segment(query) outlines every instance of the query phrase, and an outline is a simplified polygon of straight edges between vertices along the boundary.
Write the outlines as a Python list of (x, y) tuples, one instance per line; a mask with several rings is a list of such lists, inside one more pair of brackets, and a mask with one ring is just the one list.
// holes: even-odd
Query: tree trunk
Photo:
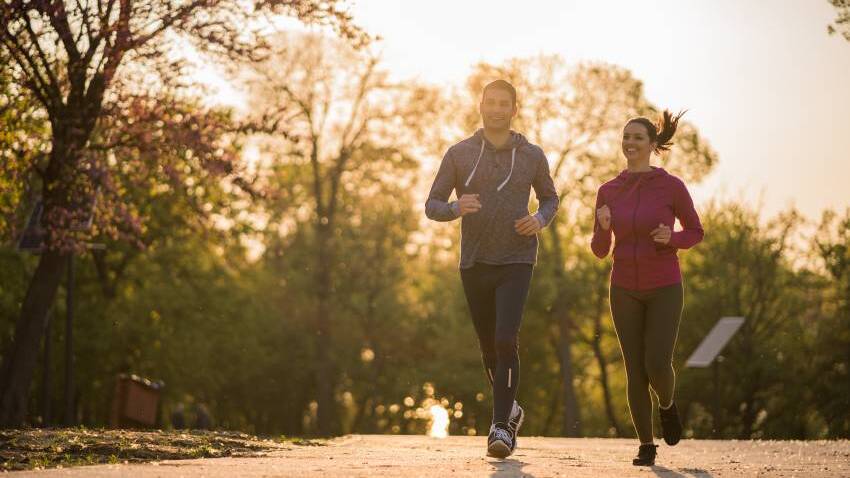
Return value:
[(331, 329), (329, 309), (329, 302), (332, 294), (329, 234), (333, 233), (329, 226), (330, 220), (323, 224), (321, 217), (317, 229), (318, 235), (316, 239), (318, 248), (316, 278), (316, 297), (317, 301), (316, 332), (316, 364), (315, 375), (318, 408), (317, 417), (318, 431), (321, 436), (329, 436), (333, 434), (333, 427), (335, 414), (333, 368), (331, 350)]
[(602, 388), (606, 413), (611, 426), (615, 431), (617, 437), (622, 436), (622, 431), (614, 413), (609, 384), (608, 379), (607, 366), (608, 364), (601, 346), (602, 334), (602, 326), (601, 319), (604, 303), (604, 294), (599, 294), (597, 298), (596, 311), (594, 319), (594, 334), (591, 345), (600, 370), (600, 384)]
[(572, 336), (569, 318), (565, 315), (559, 323), (560, 340), (559, 341), (558, 351), (562, 382), (562, 394), (564, 398), (564, 417), (562, 427), (562, 436), (573, 437), (577, 437), (581, 436), (581, 427), (578, 400), (573, 385), (574, 377), (571, 353)]
[[(560, 402), (560, 396), (563, 390), (563, 386), (554, 391), (552, 395), (551, 405), (549, 407), (549, 412), (543, 423), (540, 434), (544, 436), (550, 436), (555, 433), (550, 431), (554, 422), (554, 419), (557, 414), (557, 409)], [(555, 343), (555, 348), (557, 351), (557, 341), (553, 340)]]
[(54, 300), (67, 263), (66, 256), (54, 251), (48, 251), (41, 255), (38, 265), (28, 287), (16, 325), (14, 338), (3, 360), (2, 375), (0, 381), (0, 428), (16, 428), (24, 425), (28, 412), (28, 394), (36, 363), (41, 341), (47, 324), (48, 312)]
[(622, 431), (614, 413), (609, 384), (608, 385), (607, 362), (601, 349), (600, 337), (597, 335), (592, 342), (592, 346), (600, 371), (600, 384), (603, 390), (603, 394), (606, 413), (611, 426), (615, 431), (617, 437), (622, 436)]
[[(572, 333), (572, 323), (568, 310), (570, 300), (569, 291), (561, 290), (558, 295), (559, 298), (552, 310), (552, 316), (558, 320), (559, 328), (559, 339), (557, 349), (561, 374), (562, 393), (564, 400), (564, 414), (562, 426), (562, 436), (575, 437), (581, 436), (580, 416), (578, 400), (573, 384), (574, 376), (571, 353)], [(567, 280), (560, 237), (557, 216), (548, 227), (552, 242), (552, 252), (554, 264), (553, 274), (557, 284), (564, 284)]]

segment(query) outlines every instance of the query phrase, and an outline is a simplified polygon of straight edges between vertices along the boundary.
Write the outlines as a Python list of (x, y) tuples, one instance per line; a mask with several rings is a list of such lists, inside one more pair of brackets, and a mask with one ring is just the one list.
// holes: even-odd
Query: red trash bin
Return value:
[(133, 374), (129, 375), (121, 374), (117, 378), (113, 399), (110, 426), (114, 428), (150, 428), (155, 427), (158, 421), (158, 409), (161, 390), (164, 384), (160, 381), (153, 382)]

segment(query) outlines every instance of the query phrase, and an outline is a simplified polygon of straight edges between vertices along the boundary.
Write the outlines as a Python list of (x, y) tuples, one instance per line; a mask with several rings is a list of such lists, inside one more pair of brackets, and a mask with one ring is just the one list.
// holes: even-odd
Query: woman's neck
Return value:
[(644, 160), (640, 160), (633, 162), (629, 161), (628, 163), (627, 170), (632, 173), (648, 172), (652, 170), (652, 168), (649, 162), (648, 158)]

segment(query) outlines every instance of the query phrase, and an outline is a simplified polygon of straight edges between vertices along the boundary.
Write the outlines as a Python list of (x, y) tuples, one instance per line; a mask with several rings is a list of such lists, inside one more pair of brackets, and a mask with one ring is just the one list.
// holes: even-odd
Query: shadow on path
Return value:
[(707, 471), (700, 469), (683, 469), (688, 475), (682, 474), (676, 471), (660, 466), (651, 466), (652, 471), (659, 477), (668, 478), (687, 478), (690, 476), (697, 478), (712, 478), (712, 475)]
[(506, 459), (502, 460), (493, 460), (488, 462), (497, 469), (489, 476), (492, 478), (514, 478), (518, 477), (527, 478), (534, 478), (534, 476), (530, 474), (522, 472), (522, 468), (528, 464), (528, 463), (513, 459)]

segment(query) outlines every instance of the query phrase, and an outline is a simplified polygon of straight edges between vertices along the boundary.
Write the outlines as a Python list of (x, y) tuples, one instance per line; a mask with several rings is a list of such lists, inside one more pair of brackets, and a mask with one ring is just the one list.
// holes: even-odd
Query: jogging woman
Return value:
[[(626, 369), (629, 410), (640, 444), (638, 455), (632, 462), (638, 466), (654, 465), (657, 446), (653, 442), (651, 388), (657, 396), (664, 440), (669, 445), (675, 445), (680, 440), (682, 428), (674, 398), (675, 376), (672, 360), (683, 304), (683, 288), (677, 250), (690, 248), (702, 240), (704, 233), (690, 195), (683, 181), (650, 163), (652, 153), (658, 154), (670, 148), (681, 114), (675, 116), (665, 109), (658, 125), (644, 117), (630, 119), (623, 129), (622, 150), (627, 161), (627, 168), (616, 177), (602, 185), (597, 192), (595, 221), (591, 247), (597, 257), (604, 258), (611, 248), (612, 232), (615, 239), (610, 290), (610, 306)], [(679, 220), (683, 230), (673, 231), (675, 218)]]

